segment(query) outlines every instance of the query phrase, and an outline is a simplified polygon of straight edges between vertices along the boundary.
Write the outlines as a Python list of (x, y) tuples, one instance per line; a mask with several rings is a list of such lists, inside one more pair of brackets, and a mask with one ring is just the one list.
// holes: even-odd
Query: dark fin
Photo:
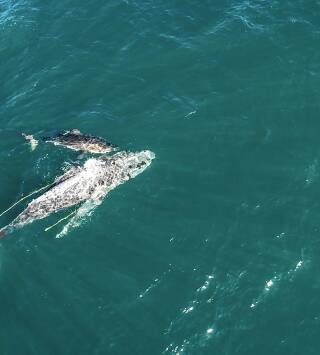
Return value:
[(1, 230), (0, 231), (0, 239), (4, 237), (6, 235), (6, 231), (3, 229)]

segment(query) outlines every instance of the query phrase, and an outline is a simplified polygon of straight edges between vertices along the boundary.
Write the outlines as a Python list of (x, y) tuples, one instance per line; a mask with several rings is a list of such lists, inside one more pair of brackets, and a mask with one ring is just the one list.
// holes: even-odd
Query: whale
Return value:
[(84, 134), (78, 129), (71, 129), (73, 130), (63, 132), (54, 137), (50, 137), (44, 138), (44, 142), (51, 143), (57, 146), (63, 146), (73, 150), (93, 153), (94, 154), (104, 154), (109, 153), (116, 150), (117, 148), (116, 146), (108, 142), (102, 138)]
[(0, 230), (0, 236), (3, 236), (16, 228), (20, 228), (37, 220), (45, 218), (51, 214), (74, 206), (78, 206), (89, 200), (100, 202), (113, 189), (142, 173), (151, 163), (155, 156), (153, 152), (148, 150), (144, 150), (139, 152), (133, 152), (121, 151), (109, 156), (103, 156), (96, 158), (90, 158), (81, 166), (72, 166), (65, 171), (62, 175), (57, 177), (47, 191), (31, 201), (23, 211), (9, 224)]
[[(94, 154), (105, 154), (110, 153), (115, 151), (119, 148), (115, 145), (106, 141), (105, 139), (86, 134), (81, 133), (81, 131), (77, 129), (73, 129), (69, 131), (64, 131), (55, 136), (51, 137), (45, 137), (41, 139), (45, 142), (51, 143), (57, 146), (61, 146), (77, 151), (88, 152)], [(38, 147), (39, 142), (34, 136), (30, 134), (22, 133), (22, 135), (30, 144), (31, 151), (33, 151)]]

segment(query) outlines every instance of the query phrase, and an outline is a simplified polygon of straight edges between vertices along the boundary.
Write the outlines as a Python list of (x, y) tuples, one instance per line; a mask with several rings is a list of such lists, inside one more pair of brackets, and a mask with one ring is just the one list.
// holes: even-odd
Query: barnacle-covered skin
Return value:
[(134, 153), (122, 151), (110, 156), (88, 159), (83, 166), (72, 167), (61, 176), (56, 179), (54, 185), (46, 192), (29, 203), (27, 207), (8, 227), (22, 226), (35, 220), (44, 218), (52, 213), (78, 204), (89, 199), (98, 200), (103, 198), (112, 189), (143, 172), (151, 163), (155, 156), (153, 152), (147, 150)]
[(104, 154), (109, 153), (115, 150), (116, 146), (108, 142), (102, 138), (96, 137), (89, 135), (82, 134), (78, 129), (72, 129), (74, 130), (64, 132), (55, 137), (51, 138), (45, 138), (45, 141), (53, 144), (58, 145), (64, 146), (71, 149), (79, 151), (85, 151), (96, 154)]

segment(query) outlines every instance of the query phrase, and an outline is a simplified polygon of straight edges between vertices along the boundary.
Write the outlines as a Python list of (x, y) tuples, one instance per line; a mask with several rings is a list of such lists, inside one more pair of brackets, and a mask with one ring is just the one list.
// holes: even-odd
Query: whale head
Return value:
[[(117, 153), (110, 157), (101, 157), (100, 159), (106, 162), (107, 166), (107, 171), (116, 173), (115, 179), (119, 182), (116, 184), (122, 183), (130, 179), (135, 177), (144, 171), (151, 163), (155, 156), (154, 152), (147, 150), (143, 150), (145, 151), (135, 152), (121, 151)], [(116, 169), (111, 169), (113, 165)]]
[(128, 179), (133, 178), (140, 174), (150, 165), (152, 161), (155, 157), (155, 155), (152, 151), (146, 150), (138, 152), (136, 152), (132, 153), (128, 152), (126, 157), (122, 162), (122, 174), (125, 179)]

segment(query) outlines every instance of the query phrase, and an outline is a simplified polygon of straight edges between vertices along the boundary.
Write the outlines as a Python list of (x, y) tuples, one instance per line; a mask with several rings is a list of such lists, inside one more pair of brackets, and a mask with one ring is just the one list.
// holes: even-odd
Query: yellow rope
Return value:
[(0, 217), (5, 214), (5, 213), (9, 211), (21, 202), (25, 200), (31, 196), (47, 188), (52, 185), (52, 184), (53, 183), (49, 184), (35, 191), (34, 191), (31, 193), (29, 195), (25, 196), (16, 202), (7, 209), (0, 214)]
[(76, 210), (74, 210), (74, 211), (70, 213), (70, 214), (65, 217), (64, 217), (59, 220), (54, 224), (48, 227), (43, 231), (47, 232), (48, 231), (63, 221), (67, 219), (72, 216), (72, 215), (76, 213)]

